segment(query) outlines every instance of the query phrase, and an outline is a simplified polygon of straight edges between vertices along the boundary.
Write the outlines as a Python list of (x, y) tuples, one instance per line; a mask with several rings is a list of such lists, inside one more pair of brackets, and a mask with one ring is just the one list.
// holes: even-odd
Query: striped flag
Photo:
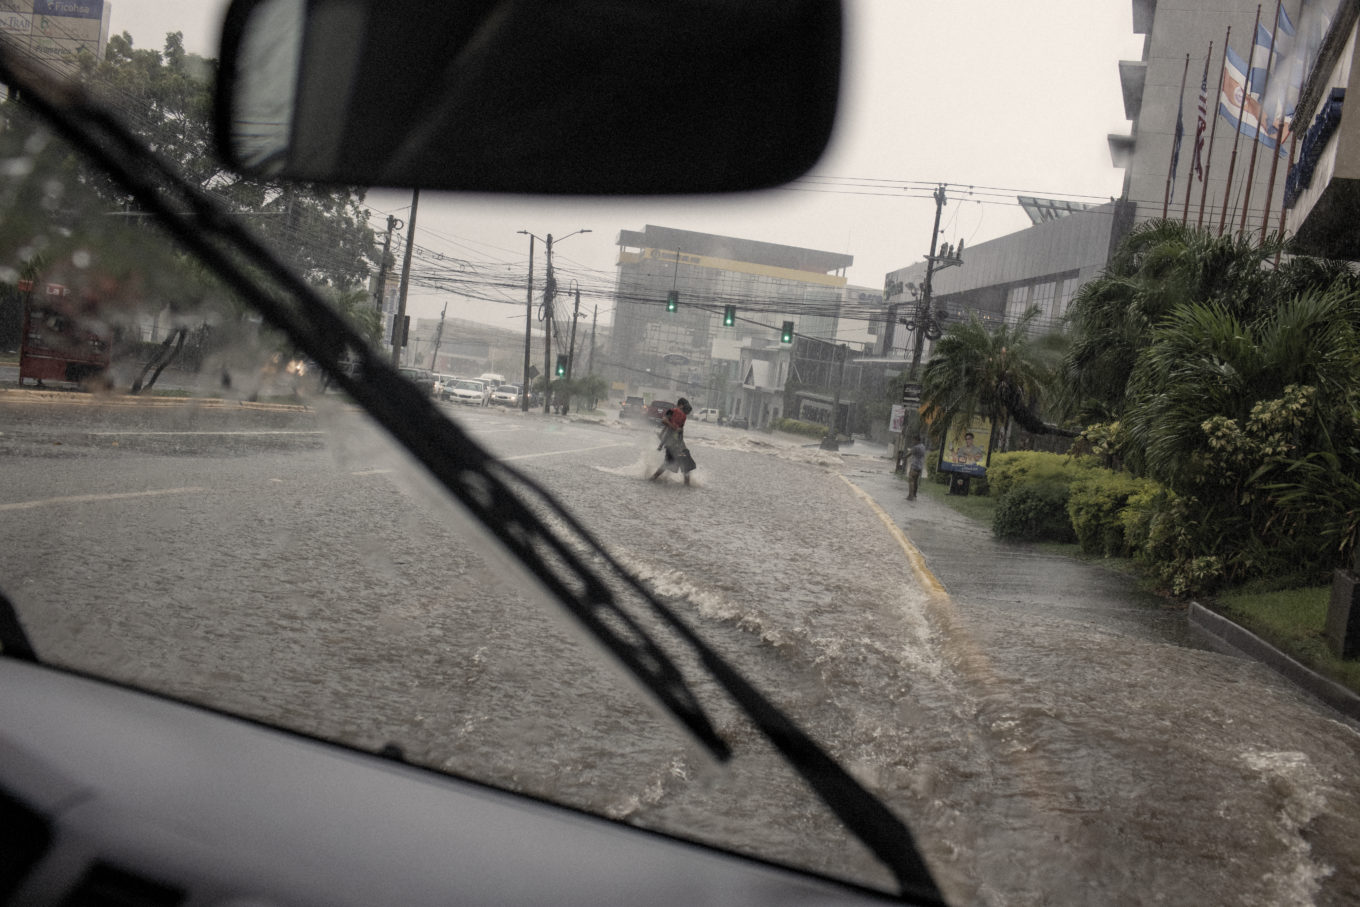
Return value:
[(1202, 182), (1204, 178), (1202, 153), (1205, 143), (1204, 134), (1207, 127), (1208, 105), (1208, 77), (1211, 53), (1206, 55), (1204, 71), (1201, 83), (1197, 109), (1197, 122), (1193, 150), (1192, 174), (1198, 177)]

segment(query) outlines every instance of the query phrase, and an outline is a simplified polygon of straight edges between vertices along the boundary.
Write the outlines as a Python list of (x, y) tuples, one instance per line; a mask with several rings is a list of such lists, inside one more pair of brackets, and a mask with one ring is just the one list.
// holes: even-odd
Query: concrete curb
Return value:
[(1360, 722), (1360, 695), (1318, 674), (1272, 646), (1251, 632), (1196, 602), (1192, 602), (1188, 614), (1189, 623), (1213, 646), (1226, 654), (1243, 656), (1261, 662), (1350, 719)]

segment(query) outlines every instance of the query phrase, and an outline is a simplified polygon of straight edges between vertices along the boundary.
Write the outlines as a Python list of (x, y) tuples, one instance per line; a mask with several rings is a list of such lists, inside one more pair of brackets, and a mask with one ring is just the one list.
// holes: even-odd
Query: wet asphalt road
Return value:
[[(831, 456), (789, 440), (695, 424), (688, 433), (700, 469), (693, 487), (645, 481), (658, 455), (647, 427), (467, 409), (455, 411), (484, 444), (562, 499), (630, 571), (644, 579), (908, 820), (955, 904), (1346, 904), (1360, 891), (1360, 741), (1353, 728), (1260, 665), (1186, 645), (1183, 614), (1130, 593), (1115, 575), (971, 533), (941, 501), (905, 502), (886, 460), (862, 449)], [(414, 761), (782, 860), (876, 883), (883, 876), (705, 680), (695, 690), (742, 757), (719, 773), (591, 647), (367, 424), (334, 400), (315, 409), (56, 399), (26, 406), (0, 394), (0, 574), (44, 657), (369, 749), (397, 741)]]

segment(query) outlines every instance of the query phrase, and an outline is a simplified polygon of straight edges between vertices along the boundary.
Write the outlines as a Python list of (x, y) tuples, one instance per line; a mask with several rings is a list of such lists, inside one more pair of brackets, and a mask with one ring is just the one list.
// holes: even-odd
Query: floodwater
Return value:
[[(646, 481), (659, 456), (651, 432), (625, 425), (584, 426), (502, 412), (463, 415), (494, 451), (562, 500), (609, 550), (908, 822), (951, 904), (1186, 904), (1333, 905), (1360, 899), (1360, 738), (1356, 729), (1259, 665), (1195, 648), (1137, 622), (1093, 620), (1081, 612), (939, 595), (923, 585), (899, 539), (843, 477), (890, 464), (698, 425), (688, 431), (699, 469), (688, 489), (673, 477)], [(891, 879), (796, 778), (671, 637), (661, 635), (736, 756), (727, 766), (714, 763), (494, 550), (365, 426), (341, 415), (322, 423), (328, 443), (286, 449), (140, 448), (130, 435), (115, 450), (104, 435), (54, 449), (52, 426), (33, 445), (6, 431), (0, 505), (7, 505), (0, 541), (0, 571), (41, 656), (369, 749), (396, 742), (410, 760), (636, 823), (888, 889)]]

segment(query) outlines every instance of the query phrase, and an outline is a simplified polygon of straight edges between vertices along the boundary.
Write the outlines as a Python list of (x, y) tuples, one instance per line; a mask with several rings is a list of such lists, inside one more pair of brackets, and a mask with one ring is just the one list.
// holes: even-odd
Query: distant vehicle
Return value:
[(458, 379), (447, 391), (448, 398), (453, 402), (481, 406), (486, 405), (488, 393), (486, 384), (478, 379)]
[(695, 413), (693, 418), (702, 422), (715, 422), (722, 425), (723, 420), (720, 414), (720, 410), (716, 408), (704, 408)]
[(494, 389), (506, 383), (506, 379), (503, 374), (490, 372), (485, 372), (477, 376), (479, 381), (480, 379), (487, 384), (487, 386)]
[(727, 427), (742, 429), (749, 429), (750, 427), (749, 419), (746, 417), (732, 417), (726, 423)]
[(646, 407), (641, 396), (626, 396), (620, 411), (620, 418), (624, 418), (638, 416), (642, 416), (646, 414)]
[(413, 367), (401, 367), (398, 371), (404, 377), (414, 382), (428, 393), (434, 395), (435, 376), (430, 370)]
[(432, 389), (433, 395), (439, 399), (447, 399), (449, 390), (454, 383), (459, 380), (457, 376), (442, 374), (435, 374)]
[(521, 390), (519, 385), (511, 384), (502, 384), (492, 392), (490, 400), (492, 404), (514, 407), (519, 405)]
[(667, 410), (676, 406), (673, 402), (658, 400), (654, 400), (652, 403), (647, 405), (645, 409), (646, 416), (652, 421), (659, 422), (663, 419)]

